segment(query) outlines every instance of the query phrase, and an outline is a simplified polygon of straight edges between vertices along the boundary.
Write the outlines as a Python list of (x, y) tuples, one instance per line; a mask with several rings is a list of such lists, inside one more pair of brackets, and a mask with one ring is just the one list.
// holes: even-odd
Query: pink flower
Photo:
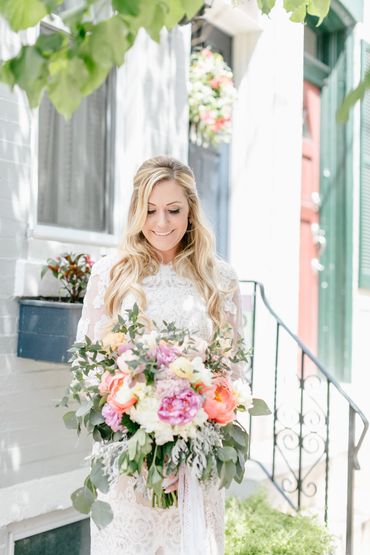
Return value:
[(122, 412), (116, 410), (113, 406), (108, 403), (106, 403), (103, 407), (102, 411), (102, 415), (106, 423), (114, 432), (121, 431), (125, 429), (121, 422), (122, 416)]
[(172, 425), (181, 425), (189, 423), (195, 418), (202, 404), (202, 397), (193, 390), (189, 388), (185, 388), (180, 392), (172, 396), (167, 396), (162, 399), (161, 405), (158, 411), (158, 415), (160, 419)]
[(135, 347), (134, 346), (131, 342), (123, 344), (118, 347), (118, 354), (120, 355), (129, 350), (131, 350)]
[(178, 357), (180, 353), (178, 348), (169, 344), (162, 340), (161, 340), (158, 345), (151, 353), (152, 355), (157, 361), (158, 366), (168, 366), (172, 362)]
[(110, 392), (110, 389), (114, 375), (109, 372), (110, 371), (105, 371), (102, 376), (101, 378), (101, 382), (99, 385), (99, 391), (101, 395), (103, 395)]

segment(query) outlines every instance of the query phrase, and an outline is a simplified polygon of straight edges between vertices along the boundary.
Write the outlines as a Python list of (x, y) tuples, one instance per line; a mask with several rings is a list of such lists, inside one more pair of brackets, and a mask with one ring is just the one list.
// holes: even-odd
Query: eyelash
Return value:
[[(169, 210), (169, 213), (172, 214), (178, 214), (180, 213), (180, 209), (176, 209), (174, 210)], [(151, 215), (155, 213), (155, 210), (148, 210), (148, 215)]]

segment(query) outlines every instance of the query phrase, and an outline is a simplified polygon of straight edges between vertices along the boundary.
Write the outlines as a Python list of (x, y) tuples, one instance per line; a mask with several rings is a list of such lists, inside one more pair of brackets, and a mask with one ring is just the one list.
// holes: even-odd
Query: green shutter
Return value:
[[(369, 90), (362, 101), (361, 116), (361, 164), (360, 187), (360, 237), (359, 260), (359, 287), (362, 288), (370, 289), (370, 93)], [(362, 77), (370, 70), (370, 44), (363, 42), (362, 57)]]

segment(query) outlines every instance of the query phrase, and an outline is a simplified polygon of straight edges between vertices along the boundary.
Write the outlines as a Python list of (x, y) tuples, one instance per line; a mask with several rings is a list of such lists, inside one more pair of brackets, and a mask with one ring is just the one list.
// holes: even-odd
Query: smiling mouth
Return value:
[(165, 233), (160, 233), (153, 231), (152, 232), (156, 235), (160, 237), (165, 237), (170, 235), (174, 230), (169, 231), (171, 232)]

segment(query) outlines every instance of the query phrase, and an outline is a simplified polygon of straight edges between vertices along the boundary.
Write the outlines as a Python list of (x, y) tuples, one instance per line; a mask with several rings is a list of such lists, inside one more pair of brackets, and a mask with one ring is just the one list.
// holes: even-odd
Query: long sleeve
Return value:
[(109, 319), (105, 311), (104, 300), (104, 296), (108, 283), (109, 275), (109, 271), (114, 262), (114, 255), (107, 255), (93, 265), (91, 275), (87, 287), (84, 299), (82, 313), (77, 329), (76, 341), (83, 341), (86, 335), (93, 341), (101, 339), (102, 331)]

